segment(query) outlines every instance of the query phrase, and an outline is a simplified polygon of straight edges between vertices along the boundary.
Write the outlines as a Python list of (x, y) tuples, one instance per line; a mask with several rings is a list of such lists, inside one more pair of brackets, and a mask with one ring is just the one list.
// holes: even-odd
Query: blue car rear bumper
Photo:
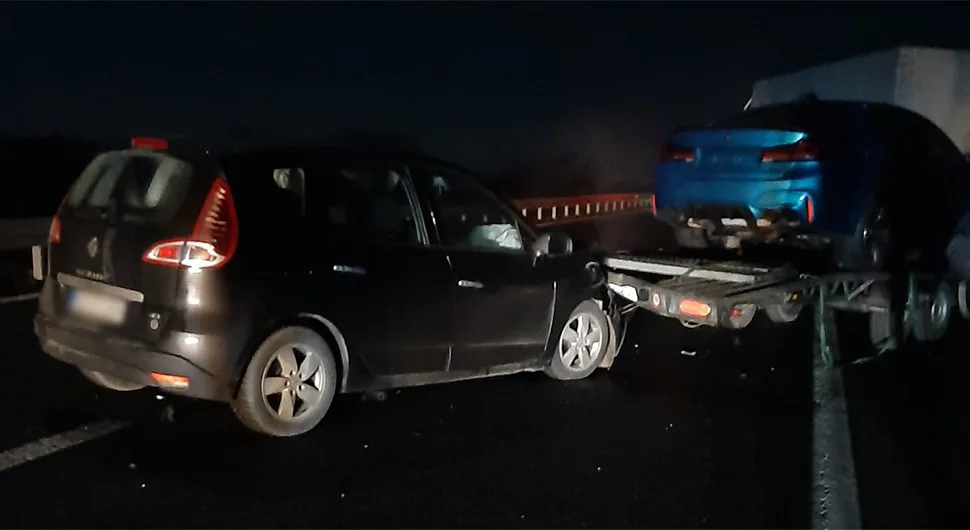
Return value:
[(802, 222), (808, 225), (810, 214), (817, 212), (819, 192), (819, 177), (808, 177), (794, 180), (731, 180), (695, 179), (673, 183), (673, 179), (658, 178), (656, 193), (658, 217), (667, 222), (674, 223), (680, 220), (675, 218), (681, 213), (693, 207), (710, 206), (736, 207), (746, 209), (754, 218), (760, 218), (770, 211), (788, 211)]

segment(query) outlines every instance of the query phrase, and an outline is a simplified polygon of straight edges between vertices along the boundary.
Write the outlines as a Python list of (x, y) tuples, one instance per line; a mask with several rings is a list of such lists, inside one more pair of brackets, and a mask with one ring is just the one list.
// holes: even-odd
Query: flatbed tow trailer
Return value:
[[(815, 343), (817, 352), (828, 367), (843, 365), (837, 340), (835, 311), (845, 311), (869, 314), (869, 338), (879, 353), (849, 362), (854, 364), (870, 360), (897, 347), (892, 332), (893, 321), (890, 310), (889, 273), (839, 272), (806, 275), (790, 263), (778, 266), (738, 261), (682, 257), (663, 254), (636, 254), (618, 253), (604, 258), (608, 286), (615, 294), (615, 302), (624, 316), (638, 307), (664, 317), (676, 319), (688, 327), (707, 326), (739, 330), (750, 324), (760, 309), (774, 323), (793, 323), (805, 307), (815, 308)], [(912, 335), (919, 341), (931, 342), (943, 338), (954, 310), (969, 320), (966, 282), (956, 282), (937, 276), (910, 274), (904, 324), (906, 336)]]

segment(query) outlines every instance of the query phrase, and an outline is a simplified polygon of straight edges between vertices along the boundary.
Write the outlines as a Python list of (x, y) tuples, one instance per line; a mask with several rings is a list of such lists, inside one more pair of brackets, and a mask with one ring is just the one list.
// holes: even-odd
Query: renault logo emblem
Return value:
[(88, 242), (87, 247), (87, 251), (90, 257), (93, 258), (97, 255), (99, 248), (99, 243), (97, 237), (94, 237)]

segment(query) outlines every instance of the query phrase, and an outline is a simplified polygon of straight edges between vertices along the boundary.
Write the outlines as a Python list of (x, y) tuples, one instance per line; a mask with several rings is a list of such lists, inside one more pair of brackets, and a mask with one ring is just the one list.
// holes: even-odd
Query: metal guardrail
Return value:
[(519, 210), (521, 214), (538, 227), (595, 220), (595, 219), (619, 215), (653, 213), (653, 194), (600, 194), (592, 195), (512, 200), (512, 204)]
[(47, 217), (39, 218), (0, 219), (0, 250), (24, 249), (37, 245), (42, 245), (46, 243), (50, 227), (51, 218)]
[[(589, 221), (621, 215), (652, 213), (652, 194), (607, 194), (512, 200), (511, 202), (517, 210), (537, 227), (541, 227)], [(43, 280), (43, 254), (49, 233), (51, 218), (47, 217), (36, 218), (0, 219), (0, 250), (32, 249), (32, 275), (37, 280)]]
[[(572, 222), (580, 222), (621, 213), (648, 213), (652, 211), (652, 194), (605, 194), (544, 198), (517, 199), (510, 201), (522, 215), (539, 226)], [(45, 245), (47, 241), (51, 220), (48, 216), (37, 218), (0, 219), (0, 250), (19, 249)]]

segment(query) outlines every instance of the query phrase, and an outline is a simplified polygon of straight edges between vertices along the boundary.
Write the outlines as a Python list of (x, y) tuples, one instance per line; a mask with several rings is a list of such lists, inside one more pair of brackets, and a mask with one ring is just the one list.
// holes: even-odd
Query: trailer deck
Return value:
[[(749, 325), (759, 310), (763, 310), (770, 320), (776, 323), (787, 323), (796, 320), (804, 307), (813, 306), (816, 310), (816, 341), (827, 364), (837, 364), (838, 347), (835, 343), (835, 311), (849, 311), (869, 314), (870, 340), (882, 351), (894, 348), (888, 273), (859, 273), (815, 270), (804, 272), (791, 263), (776, 264), (687, 257), (659, 253), (637, 255), (620, 253), (608, 256), (603, 260), (609, 288), (632, 307), (640, 308), (664, 317), (676, 319), (687, 327), (710, 326), (737, 330)], [(932, 341), (942, 337), (954, 306), (967, 307), (965, 282), (953, 287), (938, 277), (911, 274), (906, 309), (906, 336), (911, 330), (918, 340)]]

